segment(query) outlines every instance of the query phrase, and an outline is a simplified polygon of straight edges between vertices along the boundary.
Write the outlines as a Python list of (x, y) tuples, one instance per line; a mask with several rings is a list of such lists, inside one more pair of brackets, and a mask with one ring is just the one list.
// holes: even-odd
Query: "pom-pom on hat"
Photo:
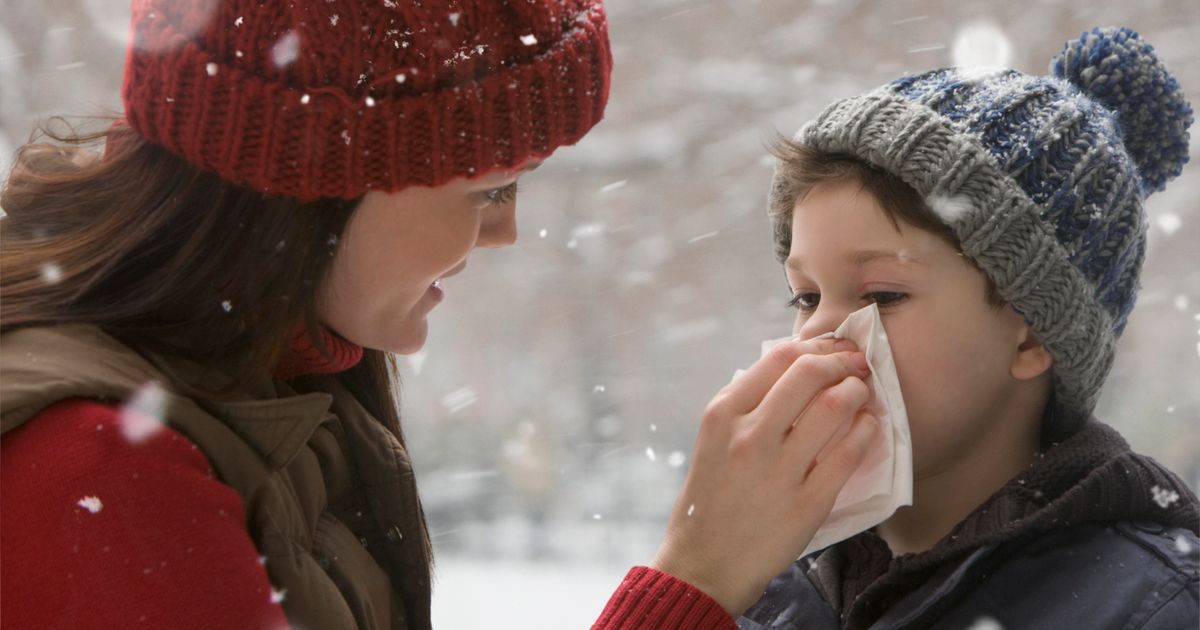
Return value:
[[(1054, 358), (1055, 397), (1047, 435), (1064, 436), (1078, 429), (1090, 416), (1113, 361), (1116, 342), (1134, 305), (1146, 244), (1146, 223), (1141, 202), (1179, 173), (1187, 160), (1188, 130), (1194, 115), (1178, 84), (1148, 45), (1133, 31), (1121, 28), (1094, 29), (1069, 43), (1051, 65), (1051, 77), (1030, 76), (1014, 70), (985, 71), (969, 68), (947, 68), (905, 77), (870, 92), (833, 103), (797, 134), (795, 141), (824, 152), (852, 155), (895, 175), (914, 188), (957, 236), (964, 254), (992, 279), (1001, 295), (1025, 318)], [(785, 260), (790, 244), (790, 196), (785, 179), (777, 175), (770, 194), (778, 257)]]
[(395, 0), (329, 0), (297, 2), (274, 0), (133, 0), (132, 41), (128, 50), (122, 92), (128, 124), (148, 139), (202, 169), (249, 188), (309, 201), (321, 198), (355, 198), (371, 190), (394, 191), (413, 185), (437, 186), (457, 177), (472, 177), (549, 155), (558, 146), (573, 144), (601, 119), (609, 90), (611, 59), (605, 12), (599, 0), (499, 0), (495, 2)]

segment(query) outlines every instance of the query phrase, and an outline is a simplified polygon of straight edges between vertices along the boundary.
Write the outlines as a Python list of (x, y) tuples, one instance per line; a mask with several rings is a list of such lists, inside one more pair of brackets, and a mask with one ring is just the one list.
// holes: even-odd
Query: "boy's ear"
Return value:
[(1049, 352), (1036, 336), (1029, 324), (1022, 324), (1018, 331), (1018, 348), (1011, 367), (1012, 376), (1020, 380), (1030, 380), (1039, 376), (1046, 372), (1053, 365), (1053, 359)]

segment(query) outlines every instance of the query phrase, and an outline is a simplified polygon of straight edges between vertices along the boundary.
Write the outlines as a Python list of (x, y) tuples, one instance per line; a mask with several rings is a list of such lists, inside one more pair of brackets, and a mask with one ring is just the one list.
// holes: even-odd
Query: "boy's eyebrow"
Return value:
[(907, 263), (924, 264), (920, 261), (904, 250), (897, 251), (879, 250), (862, 250), (857, 252), (851, 257), (851, 261), (857, 266), (861, 266), (873, 261), (883, 259), (890, 259), (902, 263)]
[[(847, 258), (852, 264), (858, 267), (877, 260), (890, 260), (902, 263), (924, 264), (906, 251), (874, 250), (860, 250), (850, 254)], [(797, 257), (788, 257), (785, 262), (785, 268), (799, 273), (803, 272), (802, 264)]]

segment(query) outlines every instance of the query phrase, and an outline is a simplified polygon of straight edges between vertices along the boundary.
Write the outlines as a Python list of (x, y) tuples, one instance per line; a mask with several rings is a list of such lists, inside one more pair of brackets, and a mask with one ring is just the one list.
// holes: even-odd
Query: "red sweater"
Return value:
[[(7, 630), (70, 628), (282, 629), (289, 625), (247, 530), (242, 502), (234, 490), (218, 480), (202, 452), (183, 435), (167, 427), (137, 444), (122, 437), (119, 408), (92, 400), (72, 399), (52, 405), (0, 440), (0, 625)], [(715, 601), (687, 583), (647, 567), (633, 567), (609, 602), (593, 629), (662, 628), (715, 629), (735, 628), (734, 623)], [(296, 344), (295, 361), (280, 370), (286, 375), (335, 372), (355, 365), (363, 350), (327, 334), (336, 359), (329, 363), (307, 343)]]

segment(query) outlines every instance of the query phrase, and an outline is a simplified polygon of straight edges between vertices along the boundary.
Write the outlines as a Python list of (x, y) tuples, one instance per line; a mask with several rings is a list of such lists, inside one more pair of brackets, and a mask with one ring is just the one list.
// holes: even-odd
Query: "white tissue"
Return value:
[[(853, 313), (833, 332), (818, 336), (851, 339), (863, 351), (871, 368), (871, 374), (867, 382), (872, 394), (865, 408), (879, 420), (881, 430), (876, 432), (875, 440), (863, 461), (839, 493), (832, 511), (801, 556), (805, 556), (849, 538), (886, 520), (901, 506), (912, 504), (912, 455), (910, 429), (890, 346), (876, 305), (872, 304)], [(762, 342), (763, 355), (773, 346), (792, 337)]]

